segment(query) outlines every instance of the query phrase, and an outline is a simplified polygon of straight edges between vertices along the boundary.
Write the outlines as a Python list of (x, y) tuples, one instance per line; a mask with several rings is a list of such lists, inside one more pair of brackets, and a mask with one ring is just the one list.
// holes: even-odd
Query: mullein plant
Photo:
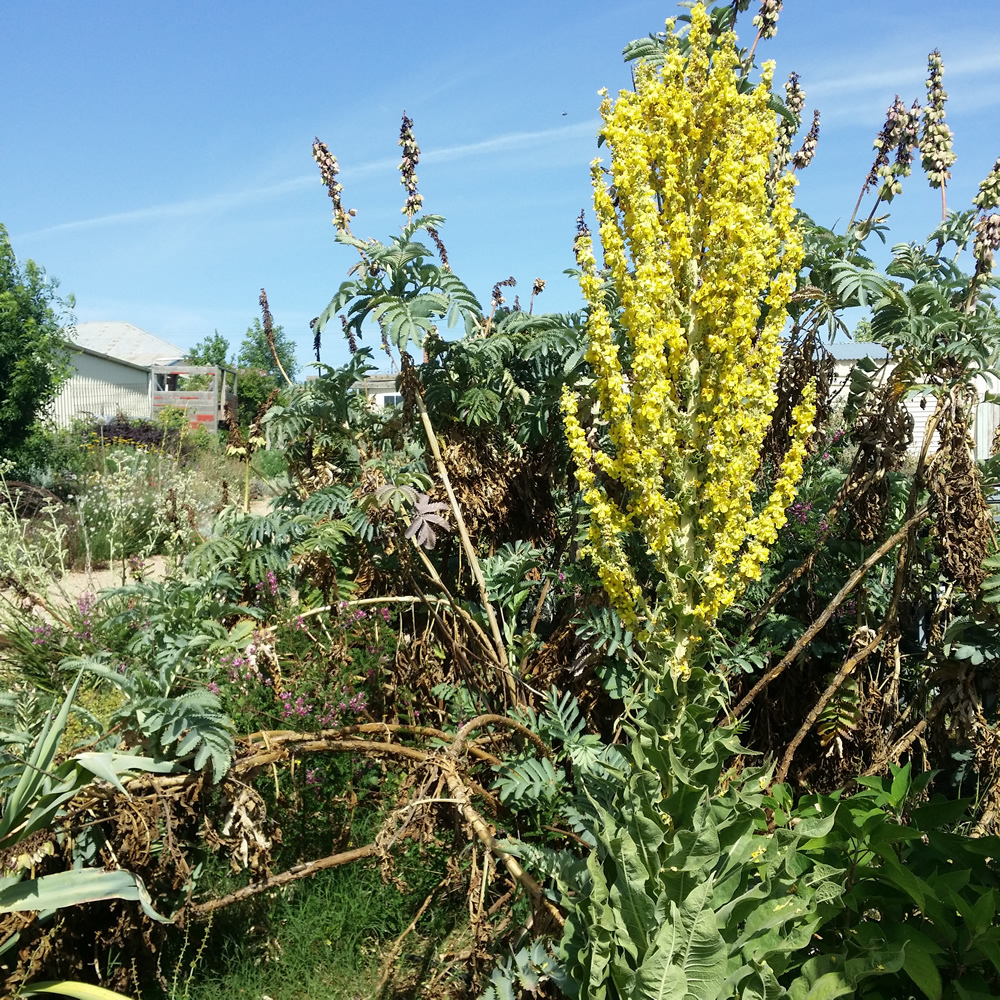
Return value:
[[(692, 9), (687, 56), (668, 21), (667, 53), (662, 66), (639, 65), (634, 92), (622, 91), (615, 102), (605, 94), (600, 135), (612, 153), (609, 169), (594, 161), (592, 180), (605, 272), (597, 268), (591, 235), (581, 220), (574, 245), (588, 309), (588, 360), (594, 371), (598, 423), (605, 432), (604, 444), (594, 444), (581, 423), (579, 396), (566, 389), (562, 399), (565, 428), (589, 519), (586, 549), (614, 606), (659, 663), (654, 672), (686, 678), (719, 614), (758, 577), (795, 497), (815, 413), (815, 388), (809, 384), (794, 412), (792, 435), (769, 497), (753, 497), (760, 447), (776, 404), (775, 385), (782, 352), (780, 338), (803, 252), (792, 204), (795, 178), (789, 171), (767, 184), (778, 126), (769, 103), (773, 65), (765, 64), (758, 87), (741, 94), (734, 35), (712, 40), (709, 14), (700, 4)], [(641, 584), (628, 551), (633, 537), (640, 537), (655, 575), (655, 594)], [(609, 310), (605, 278), (614, 286), (622, 309), (617, 317)]]

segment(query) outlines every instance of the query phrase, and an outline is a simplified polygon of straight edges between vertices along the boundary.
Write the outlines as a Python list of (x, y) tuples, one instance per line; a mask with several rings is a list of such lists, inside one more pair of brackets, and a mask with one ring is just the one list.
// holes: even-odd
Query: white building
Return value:
[[(884, 380), (892, 369), (884, 363), (888, 353), (880, 344), (848, 342), (829, 345), (835, 360), (834, 389), (834, 401), (842, 403), (847, 400), (852, 370), (862, 358), (869, 358), (880, 367), (879, 378)], [(972, 434), (975, 446), (975, 456), (978, 461), (990, 457), (992, 443), (1000, 422), (1000, 405), (982, 400), (986, 392), (997, 392), (999, 387), (995, 385), (986, 386), (985, 380), (979, 380), (984, 383), (978, 386), (980, 400), (973, 419)], [(934, 411), (934, 404), (926, 395), (917, 393), (906, 396), (903, 403), (914, 420), (913, 441), (909, 450), (915, 456), (919, 453), (923, 440), (926, 425)]]
[(183, 357), (182, 349), (127, 322), (90, 322), (79, 324), (65, 331), (72, 345), (71, 362), (75, 370), (52, 405), (51, 415), (58, 426), (67, 427), (77, 418), (112, 418), (119, 414), (149, 419), (152, 413), (152, 389), (150, 369), (153, 364), (173, 364)]

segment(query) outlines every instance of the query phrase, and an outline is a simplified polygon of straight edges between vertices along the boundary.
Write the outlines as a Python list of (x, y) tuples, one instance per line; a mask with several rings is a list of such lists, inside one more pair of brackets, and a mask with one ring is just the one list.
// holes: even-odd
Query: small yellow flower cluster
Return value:
[[(639, 530), (662, 581), (660, 624), (685, 622), (675, 633), (684, 644), (697, 638), (759, 573), (796, 491), (815, 410), (811, 389), (795, 412), (795, 433), (772, 495), (756, 514), (752, 501), (760, 449), (776, 404), (775, 385), (781, 357), (780, 336), (803, 253), (791, 203), (796, 179), (788, 173), (768, 192), (769, 158), (775, 147), (776, 119), (768, 105), (771, 65), (755, 90), (738, 92), (738, 58), (732, 36), (711, 47), (709, 15), (702, 4), (692, 8), (689, 55), (683, 55), (668, 23), (669, 47), (662, 67), (639, 66), (635, 91), (602, 100), (602, 136), (611, 152), (610, 167), (592, 164), (594, 200), (606, 270), (619, 295), (621, 314), (611, 317), (589, 235), (577, 239), (581, 286), (589, 306), (587, 359), (594, 370), (600, 420), (605, 421), (610, 446), (606, 452), (590, 446), (578, 421), (576, 397), (567, 392), (562, 402), (566, 431), (590, 518), (588, 549), (616, 608), (633, 627), (653, 624), (624, 549), (625, 535)], [(601, 483), (619, 483), (614, 500)]]

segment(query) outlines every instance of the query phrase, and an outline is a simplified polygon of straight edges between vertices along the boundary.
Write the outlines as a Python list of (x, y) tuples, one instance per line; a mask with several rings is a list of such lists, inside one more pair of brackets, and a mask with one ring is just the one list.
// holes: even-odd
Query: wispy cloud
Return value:
[(447, 162), (471, 156), (510, 151), (567, 139), (573, 139), (595, 135), (599, 125), (599, 119), (595, 119), (547, 130), (511, 133), (478, 142), (428, 151), (422, 154), (422, 159), (428, 162)]
[[(310, 173), (275, 183), (218, 193), (201, 198), (190, 199), (61, 223), (18, 235), (19, 239), (33, 239), (60, 233), (126, 226), (152, 222), (167, 222), (179, 219), (216, 214), (290, 193), (318, 184), (317, 175)], [(422, 157), (423, 162), (445, 163), (465, 158), (508, 152), (594, 135), (599, 123), (595, 119), (545, 130), (509, 133), (480, 141), (424, 151)], [(345, 166), (342, 175), (347, 180), (379, 174), (396, 168), (399, 160), (386, 158), (362, 164)]]
[[(848, 73), (814, 81), (802, 80), (808, 91), (809, 100), (861, 93), (886, 93), (891, 90), (895, 92), (903, 87), (916, 85), (920, 90), (912, 95), (923, 100), (926, 66), (922, 63), (895, 61), (892, 66), (875, 71), (867, 70), (853, 74)], [(986, 51), (957, 57), (946, 62), (946, 80), (992, 74), (1000, 69), (1000, 51)]]

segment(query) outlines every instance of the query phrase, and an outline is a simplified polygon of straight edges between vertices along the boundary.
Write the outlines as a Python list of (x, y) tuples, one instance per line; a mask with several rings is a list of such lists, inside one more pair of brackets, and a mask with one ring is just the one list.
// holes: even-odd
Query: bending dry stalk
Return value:
[(925, 506), (905, 522), (902, 527), (879, 546), (857, 569), (818, 617), (777, 665), (764, 674), (760, 679), (729, 713), (729, 718), (738, 718), (760, 692), (787, 669), (829, 621), (835, 611), (864, 578), (874, 565), (906, 537), (910, 530), (927, 516), (929, 509)]
[(447, 493), (463, 548), (467, 557), (479, 590), (489, 623), (500, 662), (504, 664), (509, 663), (507, 652), (495, 613), (493, 609), (483, 574), (454, 491), (442, 456), (437, 438), (420, 394), (416, 392), (415, 397), (421, 420), (439, 475)]
[(367, 857), (373, 856), (376, 852), (376, 844), (369, 844), (364, 846), (299, 865), (283, 873), (271, 877), (260, 882), (253, 883), (226, 896), (198, 904), (191, 904), (187, 911), (197, 915), (204, 915), (271, 889), (277, 888), (303, 878), (309, 877), (319, 871), (337, 867)]

